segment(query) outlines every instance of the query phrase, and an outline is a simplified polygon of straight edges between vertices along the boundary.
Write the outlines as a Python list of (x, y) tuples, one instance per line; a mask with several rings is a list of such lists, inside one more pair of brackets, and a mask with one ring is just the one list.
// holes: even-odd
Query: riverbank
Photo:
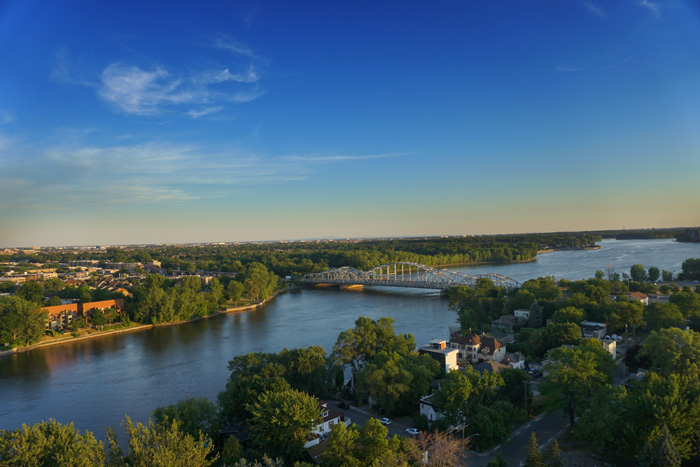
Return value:
[(292, 289), (293, 288), (289, 287), (278, 291), (266, 299), (254, 304), (245, 305), (225, 308), (205, 316), (187, 320), (164, 323), (159, 323), (155, 325), (149, 324), (135, 324), (129, 327), (99, 331), (94, 331), (74, 337), (73, 335), (56, 337), (30, 346), (19, 347), (7, 350), (0, 351), (0, 357), (12, 355), (18, 353), (27, 352), (39, 348), (68, 343), (129, 332), (145, 330), (157, 327), (171, 326), (189, 323), (225, 314), (252, 311), (260, 308), (271, 301), (278, 295)]

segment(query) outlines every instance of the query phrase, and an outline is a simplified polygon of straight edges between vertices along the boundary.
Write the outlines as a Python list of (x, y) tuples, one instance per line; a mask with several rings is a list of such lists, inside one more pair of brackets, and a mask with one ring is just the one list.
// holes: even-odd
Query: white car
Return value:
[(405, 431), (408, 435), (413, 436), (419, 435), (421, 431), (416, 428), (406, 428)]
[(378, 420), (384, 425), (389, 425), (393, 422), (389, 419), (390, 418), (384, 417)]

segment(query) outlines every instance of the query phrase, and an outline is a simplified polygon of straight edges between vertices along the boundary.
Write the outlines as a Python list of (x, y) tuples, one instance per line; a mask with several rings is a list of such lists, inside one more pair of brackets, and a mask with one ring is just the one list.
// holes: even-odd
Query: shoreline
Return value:
[(138, 331), (160, 327), (179, 325), (227, 314), (251, 311), (258, 309), (271, 301), (278, 295), (294, 288), (288, 287), (274, 293), (266, 299), (254, 304), (230, 307), (222, 309), (208, 315), (187, 320), (177, 321), (165, 323), (151, 324), (142, 324), (129, 327), (96, 332), (75, 337), (59, 337), (54, 340), (42, 342), (29, 346), (13, 348), (8, 350), (0, 351), (0, 358), (41, 348), (56, 345), (75, 342), (129, 332)]

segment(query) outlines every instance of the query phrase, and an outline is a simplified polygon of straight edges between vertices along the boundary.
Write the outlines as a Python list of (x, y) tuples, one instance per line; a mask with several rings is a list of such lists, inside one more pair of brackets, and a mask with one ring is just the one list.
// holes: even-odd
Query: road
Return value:
[(513, 431), (509, 440), (487, 452), (483, 454), (475, 454), (468, 458), (468, 466), (479, 467), (486, 466), (489, 461), (496, 458), (499, 452), (502, 452), (504, 457), (509, 465), (518, 466), (525, 457), (526, 447), (530, 437), (530, 434), (534, 431), (541, 447), (549, 447), (554, 440), (565, 433), (568, 428), (568, 421), (559, 413), (547, 416), (541, 415), (523, 426), (517, 428)]

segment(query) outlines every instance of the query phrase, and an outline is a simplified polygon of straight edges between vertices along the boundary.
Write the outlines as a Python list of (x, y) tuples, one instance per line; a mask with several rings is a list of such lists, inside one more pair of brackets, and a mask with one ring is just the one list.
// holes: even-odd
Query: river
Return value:
[[(125, 414), (137, 421), (145, 422), (155, 407), (170, 404), (189, 396), (205, 396), (213, 399), (224, 386), (228, 375), (227, 363), (233, 356), (253, 352), (276, 352), (284, 348), (320, 345), (330, 352), (339, 332), (352, 327), (356, 318), (362, 315), (375, 319), (385, 316), (394, 317), (396, 332), (413, 334), (420, 346), (433, 338), (447, 338), (449, 326), (456, 325), (456, 314), (448, 309), (447, 300), (436, 292), (406, 289), (367, 288), (363, 290), (306, 289), (280, 295), (262, 309), (252, 312), (224, 315), (181, 325), (162, 327), (53, 346), (0, 358), (0, 429), (16, 429), (23, 423), (32, 423), (53, 418), (62, 423), (75, 422), (77, 429), (93, 431), (98, 438), (104, 438), (104, 427), (119, 425)], [(690, 257), (700, 257), (700, 244), (677, 243), (670, 240), (620, 241), (608, 240), (600, 243), (602, 249), (541, 253), (535, 261), (528, 263), (456, 268), (465, 273), (497, 272), (521, 281), (547, 275), (574, 280), (593, 276), (594, 272), (611, 264), (617, 272), (628, 272), (631, 265), (639, 263), (679, 272), (683, 261)]]

